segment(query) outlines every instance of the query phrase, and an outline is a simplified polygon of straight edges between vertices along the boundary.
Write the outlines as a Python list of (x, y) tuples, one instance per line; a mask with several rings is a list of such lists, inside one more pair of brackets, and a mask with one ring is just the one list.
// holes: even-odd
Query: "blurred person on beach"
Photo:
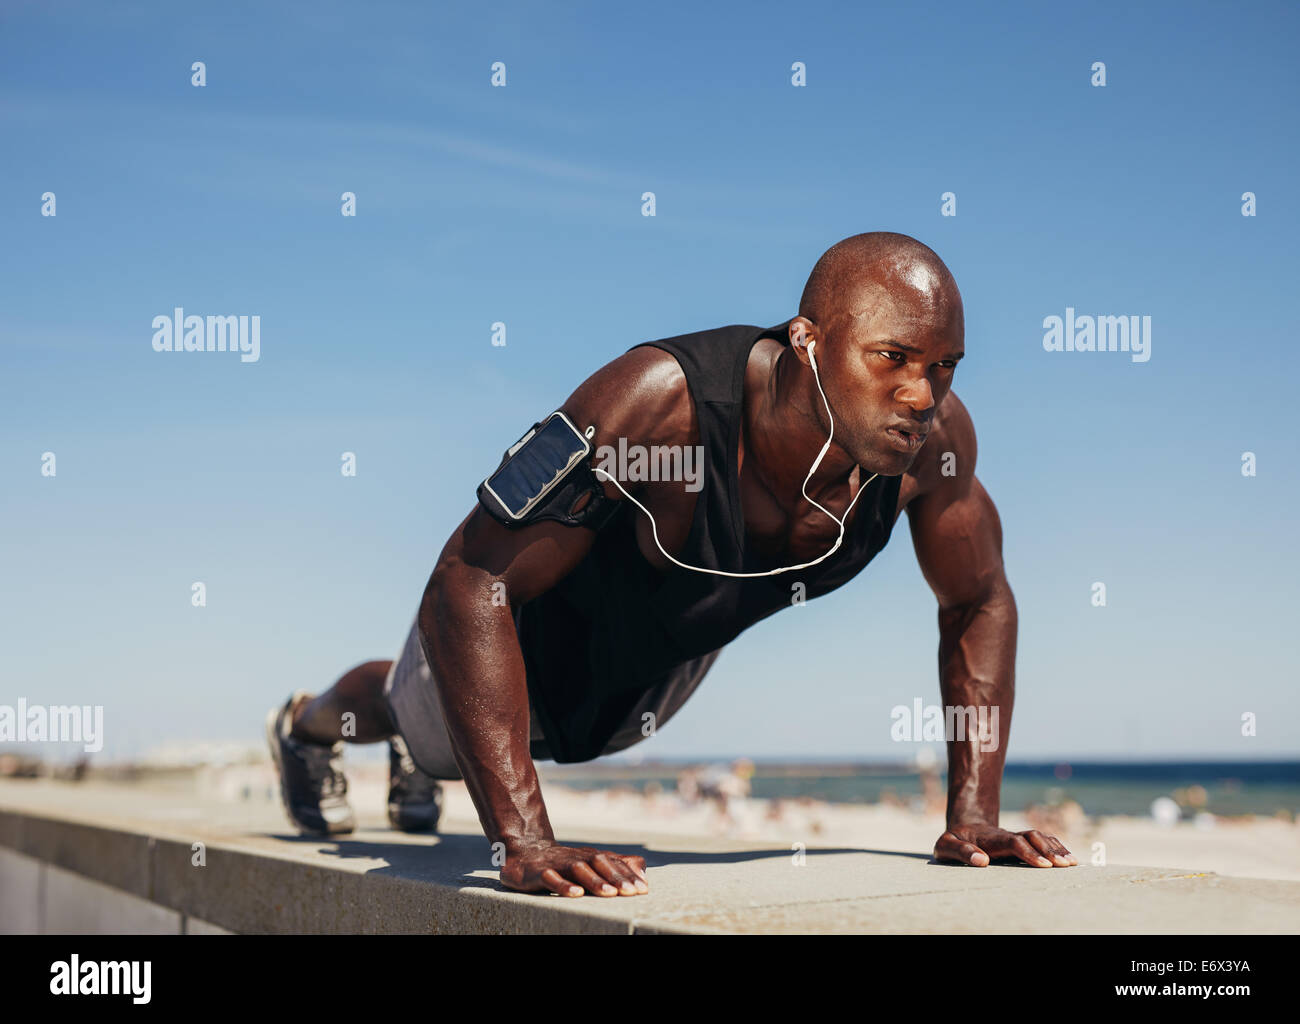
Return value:
[(1024, 812), (1026, 821), (1034, 828), (1051, 833), (1079, 837), (1090, 827), (1089, 821), (1080, 804), (1072, 799), (1062, 798), (1058, 800), (1030, 805)]
[(938, 758), (931, 747), (923, 747), (917, 752), (916, 761), (922, 791), (921, 795), (913, 800), (913, 808), (920, 813), (930, 815), (943, 813), (946, 806), (946, 800), (941, 781), (941, 775), (938, 765)]
[[(287, 814), (303, 832), (333, 836), (355, 828), (340, 757), (343, 743), (390, 743), (389, 822), (412, 831), (436, 827), (443, 779), (464, 779), (486, 837), (505, 852), (499, 879), (507, 888), (564, 895), (635, 896), (649, 891), (643, 857), (557, 842), (541, 791), (534, 760), (578, 763), (626, 749), (662, 729), (697, 688), (726, 645), (755, 623), (790, 606), (792, 582), (811, 600), (845, 585), (881, 551), (905, 511), (918, 564), (938, 603), (940, 692), (946, 706), (997, 708), (1000, 713), (992, 743), (949, 737), (946, 827), (933, 848), (934, 860), (983, 867), (997, 860), (1067, 868), (1078, 862), (1057, 838), (1035, 829), (1014, 833), (999, 827), (1001, 787), (1014, 698), (1018, 614), (1002, 561), (1001, 519), (975, 473), (977, 449), (974, 423), (951, 387), (965, 340), (962, 299), (950, 270), (932, 249), (906, 235), (875, 231), (846, 238), (822, 254), (805, 283), (796, 316), (772, 328), (734, 325), (636, 344), (590, 376), (546, 422), (587, 440), (574, 455), (538, 422), (506, 455), (442, 550), (398, 658), (359, 664), (317, 697), (299, 690), (267, 714), (266, 731)], [(487, 486), (495, 478), (516, 480), (517, 509)], [(662, 454), (663, 473), (646, 471), (645, 451)], [(814, 703), (817, 690), (808, 685), (794, 699)]]
[(679, 772), (676, 781), (676, 792), (681, 803), (687, 806), (693, 805), (701, 799), (700, 784), (700, 773), (698, 769), (692, 768), (687, 768)]
[(747, 799), (751, 790), (750, 780), (754, 771), (754, 764), (747, 759), (738, 759), (729, 766), (716, 765), (705, 770), (699, 783), (699, 797), (713, 802), (718, 813), (716, 826), (726, 831), (735, 828), (738, 824), (733, 813), (733, 801)]

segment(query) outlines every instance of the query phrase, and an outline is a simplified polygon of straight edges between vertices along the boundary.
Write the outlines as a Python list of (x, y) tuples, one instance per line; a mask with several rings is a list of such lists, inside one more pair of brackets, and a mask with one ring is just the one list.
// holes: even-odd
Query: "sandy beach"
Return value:
[[(722, 821), (716, 807), (710, 804), (683, 805), (671, 794), (653, 798), (625, 792), (581, 792), (551, 785), (546, 791), (547, 804), (557, 830), (601, 826), (631, 829), (641, 826), (660, 834), (719, 835), (814, 845), (853, 846), (884, 851), (929, 852), (945, 828), (942, 814), (917, 813), (901, 807), (785, 801), (775, 813), (771, 801), (754, 799), (733, 800), (731, 823)], [(1241, 877), (1300, 880), (1300, 828), (1293, 822), (1262, 817), (1224, 818), (1205, 815), (1195, 823), (1181, 822), (1168, 827), (1148, 818), (1114, 816), (1094, 821), (1085, 818), (1053, 832), (1077, 855), (1081, 866), (1109, 863), (1202, 870)], [(449, 811), (474, 813), (463, 785), (448, 784), (446, 795)], [(1036, 827), (1051, 831), (1044, 820), (1029, 821), (1024, 814), (1004, 813), (1001, 824), (1012, 831)]]
[[(580, 837), (584, 829), (608, 829), (659, 836), (724, 838), (816, 846), (854, 847), (866, 850), (929, 853), (945, 827), (942, 814), (919, 812), (904, 806), (845, 804), (813, 800), (770, 800), (746, 798), (731, 799), (727, 818), (714, 801), (686, 802), (671, 790), (648, 796), (627, 787), (583, 791), (546, 778), (543, 770), (544, 794), (556, 835)], [(1080, 867), (1111, 864), (1190, 869), (1240, 877), (1300, 881), (1300, 825), (1280, 817), (1199, 815), (1195, 821), (1165, 825), (1149, 817), (1113, 816), (1093, 819), (1080, 814), (1040, 815), (1004, 812), (1001, 825), (1014, 831), (1035, 827), (1059, 836), (1079, 859)], [(279, 802), (275, 779), (268, 764), (201, 769), (196, 782), (201, 793), (228, 801)], [(362, 763), (347, 766), (350, 799), (360, 822), (382, 822), (387, 792), (386, 766)], [(473, 823), (477, 816), (463, 782), (445, 782), (444, 820)]]

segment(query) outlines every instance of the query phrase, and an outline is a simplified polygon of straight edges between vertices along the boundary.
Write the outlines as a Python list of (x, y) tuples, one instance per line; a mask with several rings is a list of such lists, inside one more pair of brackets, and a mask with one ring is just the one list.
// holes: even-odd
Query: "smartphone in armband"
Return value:
[(482, 483), (480, 499), (493, 501), (504, 514), (517, 523), (525, 522), (534, 510), (541, 506), (575, 466), (587, 458), (591, 451), (589, 439), (581, 433), (564, 412), (558, 410), (540, 422), (506, 451), (503, 464)]

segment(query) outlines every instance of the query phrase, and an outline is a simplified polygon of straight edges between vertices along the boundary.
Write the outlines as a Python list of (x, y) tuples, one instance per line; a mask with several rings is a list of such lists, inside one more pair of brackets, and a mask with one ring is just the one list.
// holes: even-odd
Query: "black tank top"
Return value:
[[(800, 582), (808, 599), (830, 592), (855, 577), (890, 540), (902, 477), (877, 476), (858, 500), (840, 551), (810, 569), (750, 579), (737, 579), (672, 567), (663, 575), (649, 565), (637, 545), (634, 520), (646, 514), (627, 500), (601, 531), (586, 558), (554, 588), (518, 609), (516, 620), (528, 675), (529, 692), (547, 740), (531, 752), (563, 763), (589, 760), (599, 755), (646, 692), (665, 685), (676, 667), (718, 650), (751, 625), (790, 605)], [(695, 406), (704, 456), (703, 487), (698, 493), (691, 530), (682, 550), (673, 555), (686, 564), (735, 572), (754, 572), (779, 567), (746, 549), (738, 470), (745, 371), (752, 346), (769, 335), (788, 344), (788, 321), (772, 328), (736, 325), (643, 343), (670, 352), (682, 366)]]

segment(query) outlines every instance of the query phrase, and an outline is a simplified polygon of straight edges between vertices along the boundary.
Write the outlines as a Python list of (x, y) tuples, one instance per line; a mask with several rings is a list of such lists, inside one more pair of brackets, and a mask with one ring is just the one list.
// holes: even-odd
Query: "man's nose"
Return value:
[(900, 387), (896, 395), (897, 400), (907, 405), (915, 411), (923, 412), (933, 407), (935, 403), (929, 379), (923, 376)]

